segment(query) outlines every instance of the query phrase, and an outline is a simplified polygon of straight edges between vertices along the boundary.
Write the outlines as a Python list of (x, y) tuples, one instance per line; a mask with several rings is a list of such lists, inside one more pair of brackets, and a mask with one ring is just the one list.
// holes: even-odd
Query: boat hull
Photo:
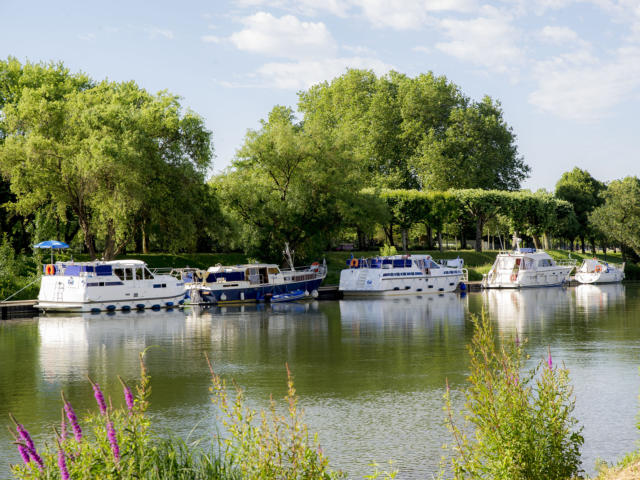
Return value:
[(40, 300), (36, 305), (37, 308), (45, 312), (53, 312), (86, 313), (98, 311), (112, 311), (135, 310), (169, 308), (181, 306), (184, 303), (185, 293), (181, 293), (173, 296), (150, 298), (141, 298), (121, 300), (105, 300), (94, 302), (78, 302), (52, 301)]
[(410, 295), (437, 294), (455, 291), (463, 278), (463, 272), (444, 275), (419, 275), (386, 277), (380, 276), (390, 272), (378, 269), (351, 269), (353, 270), (342, 270), (339, 289), (346, 296), (391, 296)]
[(600, 284), (617, 283), (621, 282), (624, 278), (624, 274), (618, 270), (614, 271), (597, 273), (590, 273), (578, 272), (575, 276), (576, 281), (582, 284)]
[(195, 303), (223, 304), (238, 303), (253, 303), (267, 300), (270, 296), (288, 294), (297, 290), (301, 290), (311, 296), (317, 291), (324, 278), (324, 277), (312, 280), (297, 282), (277, 284), (264, 284), (251, 287), (229, 288), (213, 288), (205, 286), (192, 287), (191, 292), (192, 301), (194, 300), (193, 290), (195, 289), (200, 297), (199, 302), (193, 302)]
[(556, 287), (561, 286), (567, 282), (573, 267), (565, 266), (559, 266), (557, 267), (547, 268), (543, 270), (527, 271), (521, 271), (516, 275), (509, 271), (505, 272), (499, 272), (490, 275), (483, 280), (482, 285), (485, 288), (513, 289), (545, 287)]

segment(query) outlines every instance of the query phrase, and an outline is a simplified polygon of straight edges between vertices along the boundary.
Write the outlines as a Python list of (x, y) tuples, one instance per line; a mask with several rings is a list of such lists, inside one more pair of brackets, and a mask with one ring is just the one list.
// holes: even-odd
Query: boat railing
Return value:
[(564, 259), (562, 260), (558, 260), (555, 262), (557, 266), (568, 266), (575, 267), (577, 263), (577, 260), (575, 259)]
[(462, 268), (463, 275), (462, 280), (466, 283), (468, 283), (469, 279), (468, 270), (467, 268)]

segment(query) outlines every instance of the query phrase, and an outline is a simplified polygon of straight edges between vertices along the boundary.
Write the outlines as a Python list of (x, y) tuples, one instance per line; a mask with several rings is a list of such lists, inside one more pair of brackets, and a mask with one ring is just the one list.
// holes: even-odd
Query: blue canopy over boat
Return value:
[(48, 240), (39, 243), (33, 246), (34, 249), (51, 249), (51, 263), (53, 263), (53, 249), (66, 249), (70, 248), (68, 244), (57, 240)]
[(70, 248), (69, 245), (63, 242), (56, 240), (48, 240), (39, 243), (33, 246), (33, 248), (44, 249), (66, 249)]

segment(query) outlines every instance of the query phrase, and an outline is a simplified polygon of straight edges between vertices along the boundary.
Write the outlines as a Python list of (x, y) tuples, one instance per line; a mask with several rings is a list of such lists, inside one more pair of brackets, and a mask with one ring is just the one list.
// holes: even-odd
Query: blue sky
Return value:
[(296, 107), (297, 91), (341, 74), (348, 67), (371, 68), (381, 75), (391, 69), (411, 75), (432, 71), (458, 84), (469, 97), (479, 100), (485, 93), (502, 102), (506, 119), (517, 135), (519, 150), (533, 171), (523, 187), (552, 189), (562, 173), (576, 166), (588, 169), (596, 178), (607, 180), (640, 174), (638, 155), (640, 140), (637, 117), (640, 104), (640, 0), (519, 0), (487, 2), (472, 0), (263, 0), (156, 2), (115, 1), (107, 2), (68, 1), (58, 2), (0, 0), (0, 58), (12, 55), (23, 61), (61, 60), (73, 71), (82, 70), (96, 79), (133, 80), (151, 92), (166, 89), (183, 97), (183, 104), (203, 116), (213, 133), (216, 153), (214, 172), (228, 167), (248, 128), (255, 128), (276, 103)]

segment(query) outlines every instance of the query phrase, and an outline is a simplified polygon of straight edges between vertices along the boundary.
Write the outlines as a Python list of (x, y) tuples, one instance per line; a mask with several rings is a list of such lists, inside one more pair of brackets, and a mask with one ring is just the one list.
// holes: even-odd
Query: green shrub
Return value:
[(580, 474), (580, 448), (583, 443), (582, 430), (573, 414), (575, 403), (567, 369), (553, 365), (551, 354), (546, 362), (542, 360), (536, 367), (523, 374), (523, 363), (526, 359), (522, 344), (517, 340), (509, 346), (497, 346), (490, 321), (483, 311), (481, 318), (474, 317), (475, 331), (469, 348), (470, 364), (469, 384), (464, 393), (466, 400), (462, 414), (462, 427), (454, 416), (448, 384), (445, 399), (446, 423), (453, 437), (453, 443), (447, 446), (451, 456), (445, 464), (455, 479), (532, 480), (566, 480)]

